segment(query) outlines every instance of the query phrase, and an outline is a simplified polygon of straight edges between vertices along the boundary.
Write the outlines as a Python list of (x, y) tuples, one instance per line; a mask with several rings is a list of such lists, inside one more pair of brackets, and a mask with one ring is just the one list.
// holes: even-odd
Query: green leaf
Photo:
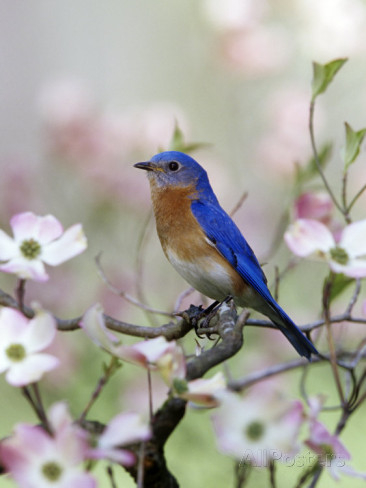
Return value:
[[(190, 143), (186, 143), (184, 139), (184, 134), (176, 122), (175, 126), (171, 141), (169, 145), (169, 150), (174, 151), (178, 151), (186, 153), (190, 153), (200, 148), (210, 146), (206, 143), (196, 143), (194, 142)], [(160, 153), (166, 149), (160, 148), (159, 149)]]
[(325, 92), (328, 86), (332, 81), (335, 75), (340, 69), (347, 60), (347, 58), (339, 58), (325, 64), (320, 64), (313, 61), (313, 69), (312, 92), (312, 103), (318, 95)]
[(333, 279), (330, 293), (329, 302), (330, 303), (336, 299), (341, 293), (353, 283), (355, 282), (354, 278), (351, 278), (343, 274), (336, 274)]
[[(296, 184), (300, 186), (310, 180), (319, 175), (318, 169), (314, 157), (311, 157), (305, 166), (303, 167), (299, 165), (297, 166), (295, 180)], [(324, 168), (328, 162), (331, 156), (332, 150), (332, 143), (327, 143), (322, 146), (319, 152), (318, 156), (321, 168)]]
[(345, 121), (346, 137), (346, 144), (342, 151), (345, 164), (345, 171), (347, 171), (348, 167), (354, 162), (358, 155), (360, 150), (360, 147), (366, 134), (366, 128), (358, 131), (354, 131), (349, 124)]
[(182, 150), (180, 149), (185, 145), (183, 133), (176, 121), (172, 139), (170, 145), (170, 150), (178, 151)]

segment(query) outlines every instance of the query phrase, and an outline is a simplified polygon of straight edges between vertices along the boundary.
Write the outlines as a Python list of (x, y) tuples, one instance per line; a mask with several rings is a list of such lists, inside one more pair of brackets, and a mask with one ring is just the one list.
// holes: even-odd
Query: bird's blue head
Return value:
[(169, 187), (184, 187), (193, 186), (198, 190), (206, 190), (211, 189), (206, 172), (193, 158), (181, 152), (175, 151), (166, 151), (155, 155), (148, 162), (139, 162), (133, 166), (147, 171), (150, 182), (160, 188)]

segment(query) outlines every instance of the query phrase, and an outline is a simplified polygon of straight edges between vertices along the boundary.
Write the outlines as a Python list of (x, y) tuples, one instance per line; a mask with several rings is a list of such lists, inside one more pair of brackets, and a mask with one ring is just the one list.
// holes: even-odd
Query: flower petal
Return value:
[(151, 435), (150, 427), (142, 421), (141, 417), (136, 413), (122, 413), (114, 417), (110, 422), (100, 437), (98, 444), (101, 449), (128, 444), (139, 441), (149, 439)]
[(62, 486), (62, 488), (97, 488), (98, 485), (96, 480), (90, 473), (86, 472), (78, 472), (76, 471), (71, 474), (65, 479), (65, 483)]
[(342, 273), (352, 278), (362, 278), (366, 277), (366, 259), (351, 259), (347, 265), (343, 265), (331, 260), (329, 264), (331, 269), (336, 273)]
[(38, 259), (28, 260), (22, 257), (18, 257), (11, 260), (7, 263), (0, 266), (0, 271), (15, 274), (22, 279), (30, 279), (41, 282), (47, 281), (49, 277), (45, 270), (44, 264)]
[(96, 345), (114, 354), (116, 346), (120, 345), (120, 340), (111, 332), (106, 327), (103, 314), (103, 310), (100, 304), (98, 303), (88, 309), (85, 313), (80, 324), (83, 330)]
[(343, 230), (341, 238), (339, 243), (339, 247), (344, 248), (350, 257), (358, 257), (366, 255), (366, 219), (361, 221), (355, 222), (350, 224)]
[(41, 244), (47, 244), (52, 241), (59, 238), (63, 232), (63, 227), (59, 221), (52, 215), (47, 215), (42, 217), (38, 217), (38, 228), (37, 241)]
[(0, 261), (6, 261), (20, 254), (19, 247), (19, 246), (14, 239), (10, 238), (4, 231), (0, 229)]
[(121, 464), (125, 466), (132, 466), (136, 461), (136, 457), (132, 452), (122, 449), (106, 449), (96, 448), (88, 451), (88, 457), (92, 459), (107, 459), (113, 462)]
[(24, 212), (15, 215), (11, 218), (10, 223), (11, 227), (13, 231), (14, 237), (17, 242), (21, 242), (32, 237), (36, 239), (38, 235), (39, 217), (32, 212)]
[(19, 338), (19, 335), (23, 334), (24, 330), (28, 327), (29, 319), (23, 315), (20, 311), (13, 309), (9, 307), (0, 307), (0, 322), (1, 340), (2, 346), (6, 340), (7, 344), (8, 343)]
[(226, 386), (226, 382), (224, 376), (222, 372), (218, 372), (212, 377), (208, 379), (203, 378), (199, 378), (188, 382), (188, 390), (179, 395), (180, 397), (190, 401), (196, 404), (208, 407), (214, 407), (218, 405), (219, 401), (216, 395), (219, 391), (223, 391)]
[(56, 266), (74, 257), (84, 251), (87, 246), (87, 241), (82, 229), (81, 224), (75, 224), (68, 229), (60, 238), (46, 245), (42, 249), (42, 260), (48, 264), (54, 266)]
[(23, 343), (26, 347), (28, 352), (31, 353), (40, 351), (50, 345), (54, 338), (56, 333), (56, 323), (52, 315), (43, 311), (38, 311), (34, 318), (30, 320), (29, 324), (23, 335)]
[(335, 242), (331, 233), (325, 225), (317, 221), (309, 219), (299, 219), (293, 223), (285, 233), (284, 238), (287, 245), (294, 254), (303, 257), (308, 256), (320, 250), (321, 251), (326, 252), (335, 246)]
[(156, 363), (158, 359), (171, 350), (172, 346), (174, 346), (173, 342), (168, 342), (164, 337), (160, 336), (153, 339), (138, 342), (133, 346), (135, 350), (143, 354), (147, 358), (148, 362), (152, 363)]
[(55, 357), (48, 354), (35, 354), (26, 357), (23, 361), (16, 363), (12, 363), (12, 365), (9, 369), (6, 375), (6, 379), (10, 385), (17, 386), (17, 387), (24, 386), (37, 381), (41, 378), (44, 373), (56, 368), (59, 364), (59, 360)]

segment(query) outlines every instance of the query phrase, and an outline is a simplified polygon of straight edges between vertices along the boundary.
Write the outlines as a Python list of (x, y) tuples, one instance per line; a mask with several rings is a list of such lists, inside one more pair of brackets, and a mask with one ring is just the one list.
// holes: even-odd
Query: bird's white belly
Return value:
[(230, 276), (226, 268), (218, 263), (209, 256), (200, 257), (198, 261), (184, 261), (178, 258), (176, 254), (167, 250), (166, 253), (169, 261), (179, 274), (192, 286), (198, 291), (204, 295), (216, 300), (223, 301), (228, 295), (232, 294), (233, 284)]

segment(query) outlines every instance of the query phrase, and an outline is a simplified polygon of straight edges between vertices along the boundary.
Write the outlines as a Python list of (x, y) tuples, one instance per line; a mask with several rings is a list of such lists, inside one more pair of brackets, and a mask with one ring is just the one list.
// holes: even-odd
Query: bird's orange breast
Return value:
[(199, 243), (205, 240), (205, 235), (191, 211), (191, 203), (197, 193), (194, 187), (172, 187), (160, 189), (152, 187), (152, 198), (157, 230), (165, 254), (168, 247), (173, 249), (180, 259), (190, 260), (193, 250), (196, 255), (202, 253)]
[[(195, 187), (167, 187), (163, 188), (155, 187), (153, 183), (151, 187), (153, 205), (158, 235), (165, 254), (168, 259), (177, 270), (190, 284), (203, 293), (215, 299), (221, 300), (230, 294), (237, 296), (241, 296), (247, 286), (241, 277), (225, 258), (221, 255), (213, 245), (209, 244), (207, 237), (191, 211), (191, 202), (198, 196)], [(203, 284), (205, 280), (210, 281), (213, 285)], [(216, 289), (209, 294), (211, 285)]]

